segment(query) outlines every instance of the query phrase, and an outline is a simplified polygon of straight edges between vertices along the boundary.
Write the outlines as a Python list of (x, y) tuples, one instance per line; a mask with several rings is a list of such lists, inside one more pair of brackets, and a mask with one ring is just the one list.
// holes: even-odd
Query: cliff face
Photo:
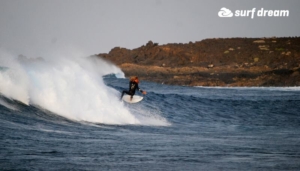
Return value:
[(133, 50), (117, 47), (113, 48), (108, 54), (99, 54), (98, 56), (102, 57), (116, 64), (124, 71), (126, 76), (136, 75), (146, 80), (169, 84), (200, 86), (300, 86), (300, 38), (232, 38), (230, 39), (208, 39), (197, 42), (191, 42), (187, 44), (173, 44), (159, 45), (150, 41), (147, 44)]

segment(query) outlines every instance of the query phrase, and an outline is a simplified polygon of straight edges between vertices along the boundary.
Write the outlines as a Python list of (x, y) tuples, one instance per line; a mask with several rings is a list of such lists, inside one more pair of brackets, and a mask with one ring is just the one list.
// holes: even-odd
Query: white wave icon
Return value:
[(233, 16), (233, 12), (232, 14), (231, 10), (228, 9), (224, 7), (223, 8), (222, 7), (218, 13), (218, 16), (221, 17), (232, 17)]

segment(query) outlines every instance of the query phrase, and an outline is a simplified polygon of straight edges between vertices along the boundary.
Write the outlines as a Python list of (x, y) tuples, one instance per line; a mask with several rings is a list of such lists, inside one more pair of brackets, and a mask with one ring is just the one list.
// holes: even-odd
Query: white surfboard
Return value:
[(122, 99), (124, 101), (128, 103), (135, 103), (139, 102), (144, 98), (142, 96), (134, 95), (132, 99), (131, 100), (131, 96), (129, 95), (124, 95)]

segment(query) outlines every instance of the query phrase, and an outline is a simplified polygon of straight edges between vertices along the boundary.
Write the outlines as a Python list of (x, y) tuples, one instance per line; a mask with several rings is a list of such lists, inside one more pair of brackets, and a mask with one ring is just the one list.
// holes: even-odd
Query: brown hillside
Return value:
[(173, 44), (159, 45), (150, 41), (147, 44), (133, 50), (117, 47), (113, 48), (108, 54), (97, 55), (111, 61), (122, 68), (127, 76), (133, 75), (137, 75), (146, 80), (170, 84), (198, 86), (300, 86), (300, 78), (299, 74), (300, 70), (300, 38), (239, 38), (217, 39), (208, 39), (197, 42), (191, 42), (187, 44)]

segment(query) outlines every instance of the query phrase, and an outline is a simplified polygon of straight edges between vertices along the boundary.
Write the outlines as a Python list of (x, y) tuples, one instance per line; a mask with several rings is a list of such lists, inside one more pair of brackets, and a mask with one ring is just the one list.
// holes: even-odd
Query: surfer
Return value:
[(139, 80), (137, 76), (134, 76), (130, 78), (129, 87), (129, 91), (124, 90), (122, 93), (121, 98), (122, 100), (122, 96), (123, 97), (125, 93), (131, 96), (131, 100), (132, 100), (133, 96), (134, 95), (136, 90), (140, 91), (141, 93), (145, 95), (146, 93), (147, 95), (146, 91), (141, 90), (138, 85), (139, 84)]

